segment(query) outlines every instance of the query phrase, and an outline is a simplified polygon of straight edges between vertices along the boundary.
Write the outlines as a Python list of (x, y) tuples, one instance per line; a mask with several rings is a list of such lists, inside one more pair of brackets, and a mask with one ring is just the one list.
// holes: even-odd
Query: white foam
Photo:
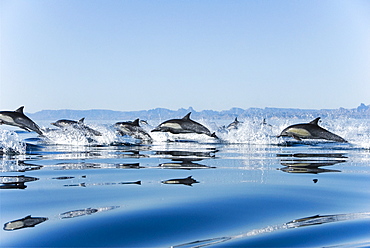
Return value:
[(44, 139), (46, 143), (62, 145), (82, 146), (97, 145), (108, 145), (118, 140), (118, 138), (114, 131), (108, 127), (101, 125), (93, 125), (93, 129), (103, 134), (99, 136), (92, 135), (87, 133), (82, 130), (73, 128), (72, 126), (61, 129), (55, 129), (47, 131), (44, 134), (45, 138)]
[(6, 154), (25, 154), (26, 152), (26, 144), (20, 140), (18, 134), (12, 131), (6, 130), (0, 130), (0, 149), (1, 153)]

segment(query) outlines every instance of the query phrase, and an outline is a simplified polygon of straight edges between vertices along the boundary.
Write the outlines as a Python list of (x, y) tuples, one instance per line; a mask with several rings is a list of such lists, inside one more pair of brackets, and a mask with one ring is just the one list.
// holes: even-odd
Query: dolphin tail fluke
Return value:
[(325, 138), (325, 139), (334, 141), (344, 143), (348, 143), (348, 141), (338, 135), (335, 134), (328, 131), (325, 135), (322, 136)]

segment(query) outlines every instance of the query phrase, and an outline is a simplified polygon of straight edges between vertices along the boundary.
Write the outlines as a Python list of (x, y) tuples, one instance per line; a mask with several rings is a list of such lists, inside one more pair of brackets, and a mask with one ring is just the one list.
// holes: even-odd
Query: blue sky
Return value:
[(325, 108), (355, 108), (362, 102), (370, 105), (370, 2), (363, 0), (251, 1), (223, 0), (152, 1), (72, 0), (1, 0), (0, 110), (13, 110), (24, 104), (26, 112), (34, 112), (44, 109), (107, 109), (127, 111), (151, 109), (159, 107), (174, 109), (192, 107), (198, 111), (206, 109), (225, 110), (235, 107), (245, 108), (254, 107)]

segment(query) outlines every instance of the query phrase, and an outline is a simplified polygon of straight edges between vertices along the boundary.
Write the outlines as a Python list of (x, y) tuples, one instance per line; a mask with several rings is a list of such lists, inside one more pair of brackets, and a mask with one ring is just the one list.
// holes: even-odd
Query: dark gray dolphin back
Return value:
[(319, 126), (318, 123), (320, 119), (320, 116), (309, 123), (310, 124), (314, 126), (311, 130), (312, 131), (312, 135), (316, 136), (316, 137), (328, 140), (332, 140), (333, 141), (346, 143), (349, 141), (347, 141), (341, 137)]

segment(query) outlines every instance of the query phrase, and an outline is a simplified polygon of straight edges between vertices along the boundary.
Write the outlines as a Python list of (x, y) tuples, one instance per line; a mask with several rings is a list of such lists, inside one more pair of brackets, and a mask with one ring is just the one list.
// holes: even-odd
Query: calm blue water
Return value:
[[(217, 134), (224, 140), (220, 142), (200, 136), (177, 137), (165, 134), (156, 134), (153, 144), (139, 144), (127, 138), (117, 137), (108, 125), (91, 122), (92, 126), (105, 134), (93, 142), (76, 133), (64, 134), (56, 130), (48, 132), (47, 139), (37, 138), (36, 134), (16, 131), (10, 127), (2, 126), (0, 132), (4, 154), (0, 156), (1, 175), (0, 204), (0, 245), (6, 247), (239, 247), (370, 247), (370, 120), (326, 119), (324, 127), (351, 141), (347, 144), (319, 141), (296, 141), (292, 139), (279, 139), (275, 137), (285, 126), (301, 122), (296, 120), (281, 119), (269, 121), (273, 126), (262, 126), (249, 119), (237, 130)], [(215, 130), (220, 123), (202, 120), (211, 129)], [(172, 140), (192, 140), (197, 142), (166, 142)]]

